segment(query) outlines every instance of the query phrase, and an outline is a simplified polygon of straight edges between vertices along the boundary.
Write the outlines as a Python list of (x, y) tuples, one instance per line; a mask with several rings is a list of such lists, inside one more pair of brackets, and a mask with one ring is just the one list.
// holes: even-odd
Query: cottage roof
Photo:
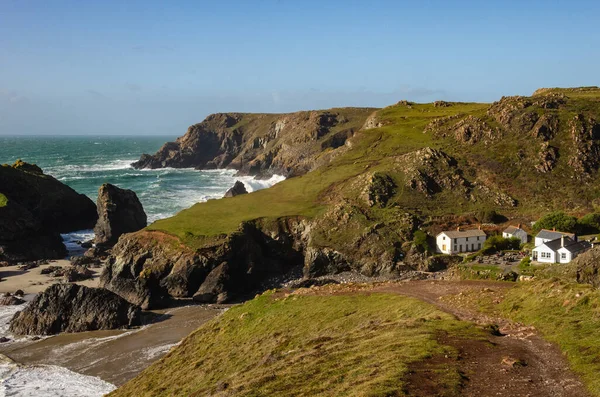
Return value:
[(477, 229), (472, 229), (474, 230), (465, 230), (457, 231), (459, 230), (449, 231), (444, 231), (439, 234), (444, 234), (451, 238), (477, 237), (478, 236), (486, 236), (485, 232), (481, 230)]
[(591, 245), (589, 242), (585, 241), (578, 242), (574, 240), (567, 236), (564, 237), (564, 241), (563, 243), (562, 238), (558, 238), (547, 242), (538, 247), (545, 246), (553, 251), (557, 251), (561, 249), (565, 249), (570, 252), (573, 253), (589, 248)]
[(549, 240), (553, 240), (558, 239), (563, 236), (563, 235), (572, 238), (573, 240), (575, 236), (573, 233), (569, 233), (544, 229), (542, 229), (536, 236), (536, 238), (540, 238)]
[(520, 231), (524, 231), (524, 230), (518, 227), (514, 226), (509, 226), (502, 232), (505, 233), (513, 235)]

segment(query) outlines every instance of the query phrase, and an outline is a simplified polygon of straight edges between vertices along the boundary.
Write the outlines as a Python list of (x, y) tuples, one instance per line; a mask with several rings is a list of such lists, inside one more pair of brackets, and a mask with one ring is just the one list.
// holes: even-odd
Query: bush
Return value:
[(596, 234), (600, 232), (600, 213), (591, 213), (584, 216), (578, 220), (577, 231), (581, 234)]
[(521, 242), (519, 238), (513, 237), (509, 238), (505, 238), (500, 235), (490, 236), (484, 243), (483, 248), (483, 253), (487, 254), (491, 254), (499, 251), (508, 250), (517, 250), (520, 248)]
[(418, 230), (414, 233), (413, 238), (413, 242), (415, 246), (418, 250), (420, 252), (429, 252), (430, 248), (427, 239), (427, 234), (420, 230)]
[(494, 210), (482, 210), (476, 214), (476, 218), (482, 223), (500, 223), (506, 221), (507, 219), (506, 217), (500, 214), (499, 214)]
[(562, 212), (553, 212), (544, 216), (534, 224), (533, 229), (535, 233), (539, 232), (542, 229), (554, 229), (565, 232), (576, 232), (578, 224), (577, 220), (574, 216), (570, 216)]

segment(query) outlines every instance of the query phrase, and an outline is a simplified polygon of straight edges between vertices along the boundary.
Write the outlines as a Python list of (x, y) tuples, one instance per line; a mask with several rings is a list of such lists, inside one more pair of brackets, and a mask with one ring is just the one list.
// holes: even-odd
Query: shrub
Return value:
[(476, 214), (476, 218), (482, 223), (498, 223), (503, 222), (507, 219), (504, 215), (499, 214), (494, 210), (482, 210)]
[(414, 233), (413, 238), (413, 242), (415, 246), (419, 251), (420, 252), (429, 252), (430, 248), (427, 239), (427, 234), (420, 230), (418, 230)]
[(591, 213), (584, 216), (578, 220), (577, 231), (582, 234), (596, 234), (600, 232), (600, 213)]
[(500, 235), (490, 236), (484, 243), (483, 248), (483, 253), (488, 254), (494, 253), (499, 251), (508, 250), (516, 250), (520, 248), (521, 242), (519, 238), (513, 237), (509, 238), (505, 238)]
[(537, 232), (542, 229), (550, 229), (555, 228), (560, 231), (567, 232), (576, 232), (577, 227), (578, 225), (577, 218), (568, 215), (563, 212), (553, 212), (544, 216), (535, 223), (533, 227), (534, 232), (538, 233)]

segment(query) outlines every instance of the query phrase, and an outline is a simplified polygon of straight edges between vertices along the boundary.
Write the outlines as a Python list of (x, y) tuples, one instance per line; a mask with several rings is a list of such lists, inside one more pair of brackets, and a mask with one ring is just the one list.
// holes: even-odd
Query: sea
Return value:
[[(249, 192), (269, 187), (285, 178), (277, 175), (265, 180), (257, 180), (249, 176), (235, 177), (236, 170), (212, 170), (200, 171), (192, 169), (180, 169), (170, 168), (151, 170), (138, 170), (131, 167), (131, 163), (139, 159), (140, 155), (144, 153), (154, 154), (165, 142), (174, 140), (176, 136), (0, 136), (0, 164), (12, 164), (18, 159), (39, 165), (46, 173), (96, 201), (98, 188), (104, 183), (110, 183), (119, 187), (133, 190), (138, 196), (148, 217), (148, 223), (168, 217), (199, 202), (223, 197), (224, 193), (238, 180), (242, 181)], [(93, 233), (90, 229), (62, 235), (71, 256), (83, 253), (78, 243), (93, 238)]]
[[(147, 214), (149, 223), (168, 217), (199, 202), (222, 198), (225, 192), (239, 179), (249, 192), (269, 187), (285, 178), (276, 175), (267, 180), (256, 180), (249, 176), (235, 177), (235, 170), (210, 170), (178, 169), (170, 168), (151, 170), (138, 170), (131, 167), (131, 163), (137, 160), (144, 153), (155, 153), (165, 142), (174, 140), (176, 136), (0, 136), (0, 164), (12, 164), (18, 159), (39, 165), (45, 172), (96, 202), (98, 188), (105, 182), (136, 192)], [(96, 377), (83, 375), (56, 365), (23, 365), (15, 363), (0, 355), (0, 396), (59, 396), (88, 397), (101, 396), (113, 390), (115, 386)], [(62, 235), (71, 256), (83, 253), (79, 243), (93, 238), (93, 230), (84, 230)], [(8, 332), (8, 322), (18, 308), (0, 308), (0, 336), (6, 335), (13, 338)]]

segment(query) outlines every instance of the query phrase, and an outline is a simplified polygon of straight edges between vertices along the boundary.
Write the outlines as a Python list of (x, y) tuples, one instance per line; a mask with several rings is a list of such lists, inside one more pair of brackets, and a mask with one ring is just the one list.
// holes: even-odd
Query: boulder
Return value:
[(147, 218), (141, 203), (134, 191), (122, 189), (110, 184), (103, 184), (100, 188), (98, 194), (97, 206), (98, 214), (98, 221), (94, 229), (95, 235), (95, 243), (99, 246), (105, 247), (114, 245), (122, 234), (138, 231), (147, 226)]
[(224, 196), (225, 198), (230, 197), (239, 196), (237, 195), (247, 194), (248, 192), (245, 187), (245, 186), (242, 182), (238, 181), (236, 181), (233, 187), (228, 190), (225, 194)]
[(19, 160), (13, 165), (0, 165), (0, 192), (6, 198), (0, 209), (0, 261), (14, 262), (64, 258), (67, 252), (60, 234), (93, 227), (97, 218), (95, 205), (87, 196), (80, 194), (49, 175), (45, 175), (39, 167)]
[(22, 311), (16, 313), (10, 323), (10, 332), (21, 335), (51, 335), (63, 332), (82, 332), (86, 331), (116, 329), (140, 325), (140, 307), (131, 304), (117, 295), (105, 289), (99, 288), (90, 288), (73, 284), (54, 284), (41, 293)]
[(227, 299), (228, 296), (227, 291), (227, 284), (230, 278), (229, 273), (229, 267), (227, 262), (223, 262), (209, 273), (198, 290), (193, 296), (194, 301), (205, 303), (210, 303), (214, 302), (219, 303), (224, 303)]
[(1, 297), (0, 298), (0, 306), (6, 306), (17, 305), (21, 304), (25, 302), (24, 300), (14, 295), (8, 293)]

